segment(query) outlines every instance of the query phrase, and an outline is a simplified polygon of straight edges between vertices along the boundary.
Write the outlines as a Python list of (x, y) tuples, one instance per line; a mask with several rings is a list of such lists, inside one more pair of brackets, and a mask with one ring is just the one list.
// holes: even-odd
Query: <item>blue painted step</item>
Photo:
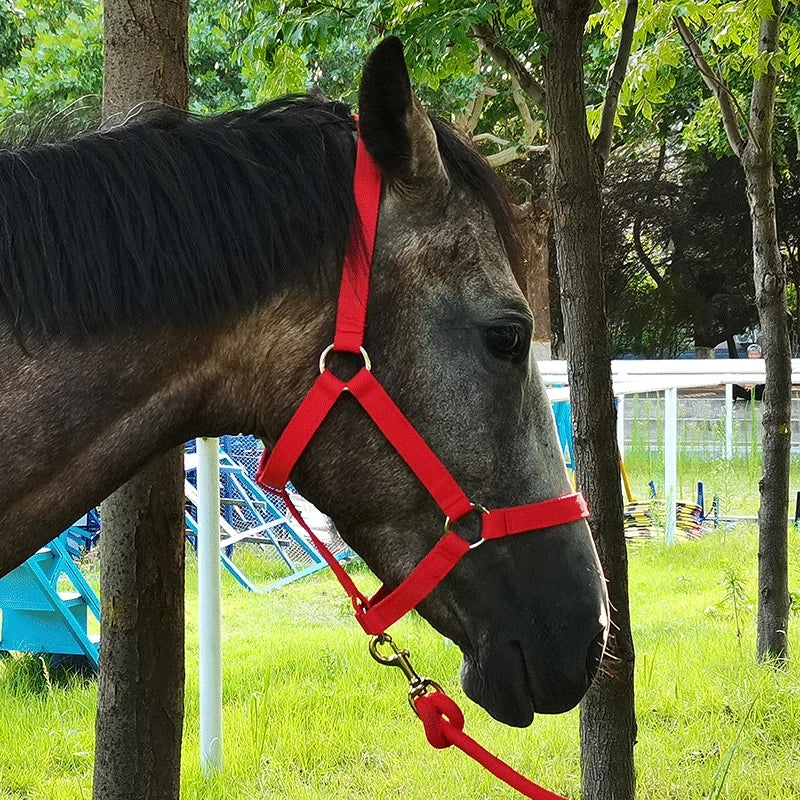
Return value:
[[(87, 628), (89, 612), (99, 620), (100, 611), (98, 598), (83, 576), (66, 549), (66, 533), (62, 535), (0, 580), (0, 651), (19, 651), (84, 657), (90, 669), (97, 670), (99, 655), (99, 637), (89, 634)], [(63, 587), (68, 583), (71, 587), (65, 591)]]

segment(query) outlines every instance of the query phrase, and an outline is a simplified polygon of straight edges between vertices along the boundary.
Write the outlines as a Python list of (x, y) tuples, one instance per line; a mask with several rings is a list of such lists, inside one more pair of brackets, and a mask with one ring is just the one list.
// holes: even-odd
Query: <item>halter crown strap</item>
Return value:
[(368, 152), (360, 136), (358, 140), (354, 179), (354, 189), (357, 213), (351, 228), (349, 248), (345, 256), (340, 290), (333, 350), (357, 353), (362, 348), (368, 302), (370, 276), (380, 201), (382, 179), (380, 170)]

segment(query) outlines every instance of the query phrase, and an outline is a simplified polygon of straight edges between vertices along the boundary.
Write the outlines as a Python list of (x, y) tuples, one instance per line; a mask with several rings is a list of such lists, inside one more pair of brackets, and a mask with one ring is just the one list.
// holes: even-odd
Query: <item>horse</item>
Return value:
[[(272, 446), (315, 378), (318, 355), (332, 339), (338, 281), (353, 227), (356, 124), (347, 105), (317, 98), (288, 96), (255, 108), (204, 118), (166, 109), (134, 115), (126, 125), (0, 153), (0, 409), (4, 427), (0, 490), (0, 575), (10, 571), (157, 455), (193, 437), (246, 431)], [(359, 126), (364, 145), (383, 175), (365, 343), (376, 377), (475, 503), (489, 507), (550, 499), (571, 491), (550, 407), (531, 352), (532, 316), (519, 284), (525, 274), (507, 195), (485, 161), (444, 122), (426, 112), (412, 90), (401, 44), (390, 38), (378, 45), (365, 63), (359, 94)], [(491, 543), (468, 554), (418, 607), (424, 618), (463, 650), (461, 681), (467, 694), (501, 722), (526, 727), (536, 714), (563, 712), (578, 703), (594, 676), (608, 635), (609, 613), (604, 580), (588, 525), (583, 519)], [(348, 395), (342, 397), (291, 474), (297, 489), (334, 520), (344, 539), (390, 588), (399, 584), (441, 536), (442, 518), (430, 495)], [(331, 354), (331, 369), (355, 371), (346, 354)]]

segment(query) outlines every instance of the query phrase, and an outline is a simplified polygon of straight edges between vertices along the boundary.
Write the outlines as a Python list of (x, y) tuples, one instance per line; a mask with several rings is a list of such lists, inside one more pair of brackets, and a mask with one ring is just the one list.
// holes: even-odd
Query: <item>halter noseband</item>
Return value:
[[(445, 516), (445, 534), (396, 589), (390, 592), (383, 586), (371, 599), (362, 594), (323, 544), (314, 536), (315, 542), (350, 596), (360, 625), (368, 634), (379, 635), (423, 600), (444, 578), (467, 552), (490, 540), (555, 526), (587, 518), (590, 512), (581, 493), (574, 493), (531, 504), (490, 510), (472, 503), (446, 468), (395, 404), (371, 372), (371, 362), (363, 346), (371, 269), (381, 192), (381, 174), (359, 135), (354, 180), (355, 203), (361, 228), (354, 224), (349, 248), (345, 256), (338, 306), (334, 342), (325, 349), (320, 358), (320, 374), (289, 422), (271, 452), (264, 451), (256, 477), (257, 483), (289, 500), (284, 488), (298, 459), (340, 396), (346, 391), (355, 398), (435, 500)], [(327, 367), (326, 360), (330, 352), (359, 353), (365, 362), (355, 376), (346, 381), (339, 380)], [(481, 538), (475, 543), (468, 542), (453, 530), (453, 523), (473, 511), (481, 514)]]

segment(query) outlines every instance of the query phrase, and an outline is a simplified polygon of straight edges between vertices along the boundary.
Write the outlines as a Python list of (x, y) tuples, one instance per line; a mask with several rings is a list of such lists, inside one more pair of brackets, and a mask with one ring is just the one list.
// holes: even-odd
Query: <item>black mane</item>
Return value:
[[(320, 281), (323, 263), (342, 263), (354, 207), (352, 181), (355, 154), (354, 125), (345, 105), (289, 96), (248, 111), (233, 112), (206, 119), (163, 109), (124, 127), (83, 135), (65, 142), (0, 152), (0, 317), (22, 334), (71, 335), (151, 324), (205, 322), (245, 308), (270, 295), (282, 282)], [(510, 255), (515, 249), (504, 197), (497, 189), (491, 169), (442, 122), (434, 120), (442, 155), (454, 183), (481, 197), (489, 205)]]

